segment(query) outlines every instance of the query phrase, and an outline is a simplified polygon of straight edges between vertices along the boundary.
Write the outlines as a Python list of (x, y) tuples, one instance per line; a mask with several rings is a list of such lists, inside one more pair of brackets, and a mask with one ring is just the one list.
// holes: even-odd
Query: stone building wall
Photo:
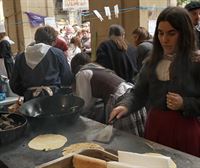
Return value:
[(44, 16), (53, 17), (54, 15), (54, 0), (3, 0), (3, 6), (5, 21), (6, 29), (8, 34), (12, 39), (15, 43), (12, 48), (14, 53), (18, 53), (24, 51), (25, 47), (33, 41), (36, 28), (32, 27), (29, 22), (28, 18), (25, 12), (30, 12), (38, 14)]

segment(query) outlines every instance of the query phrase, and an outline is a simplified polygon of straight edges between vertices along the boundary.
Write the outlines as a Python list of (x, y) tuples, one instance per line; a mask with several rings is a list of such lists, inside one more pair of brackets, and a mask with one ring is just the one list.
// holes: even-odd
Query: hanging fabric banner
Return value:
[(44, 24), (44, 20), (45, 16), (43, 16), (30, 12), (25, 12), (27, 15), (29, 19), (30, 24), (34, 27), (36, 27), (42, 24)]

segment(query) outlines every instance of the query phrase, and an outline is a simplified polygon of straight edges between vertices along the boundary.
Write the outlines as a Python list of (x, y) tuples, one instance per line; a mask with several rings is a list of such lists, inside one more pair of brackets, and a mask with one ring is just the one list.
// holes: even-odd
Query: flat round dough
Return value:
[(57, 149), (61, 147), (67, 142), (67, 138), (65, 136), (54, 134), (43, 134), (45, 135), (40, 135), (32, 139), (28, 144), (28, 145), (31, 149), (47, 151)]
[(67, 155), (67, 154), (76, 152), (81, 150), (88, 149), (97, 149), (104, 150), (104, 148), (97, 144), (93, 143), (75, 143), (77, 144), (73, 144), (69, 146), (64, 148), (62, 153), (63, 155)]

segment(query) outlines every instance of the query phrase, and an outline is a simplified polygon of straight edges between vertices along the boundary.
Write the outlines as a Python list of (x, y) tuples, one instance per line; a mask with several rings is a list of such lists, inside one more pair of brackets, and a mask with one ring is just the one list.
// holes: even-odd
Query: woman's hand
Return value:
[(115, 107), (112, 111), (110, 115), (108, 123), (109, 122), (113, 121), (111, 120), (114, 119), (116, 117), (118, 119), (122, 117), (123, 116), (128, 113), (128, 108), (124, 106), (119, 106)]
[(192, 61), (196, 62), (200, 62), (200, 50), (198, 50), (194, 52), (194, 58), (193, 56)]
[(172, 110), (179, 110), (183, 109), (183, 99), (181, 95), (180, 97), (180, 95), (176, 93), (168, 92), (167, 96), (166, 94), (167, 102), (167, 107)]

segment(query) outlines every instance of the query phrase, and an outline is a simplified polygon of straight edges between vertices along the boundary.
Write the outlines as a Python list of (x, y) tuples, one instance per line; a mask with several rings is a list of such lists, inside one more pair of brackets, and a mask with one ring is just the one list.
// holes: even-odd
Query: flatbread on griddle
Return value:
[(77, 152), (81, 150), (88, 149), (97, 149), (104, 150), (104, 148), (97, 144), (93, 143), (75, 143), (77, 144), (73, 144), (69, 146), (64, 148), (62, 154), (64, 155), (68, 155), (66, 154)]
[(40, 135), (32, 139), (28, 144), (29, 148), (37, 150), (46, 151), (57, 149), (61, 147), (67, 142), (67, 138), (64, 136), (56, 134), (42, 134), (44, 135)]

